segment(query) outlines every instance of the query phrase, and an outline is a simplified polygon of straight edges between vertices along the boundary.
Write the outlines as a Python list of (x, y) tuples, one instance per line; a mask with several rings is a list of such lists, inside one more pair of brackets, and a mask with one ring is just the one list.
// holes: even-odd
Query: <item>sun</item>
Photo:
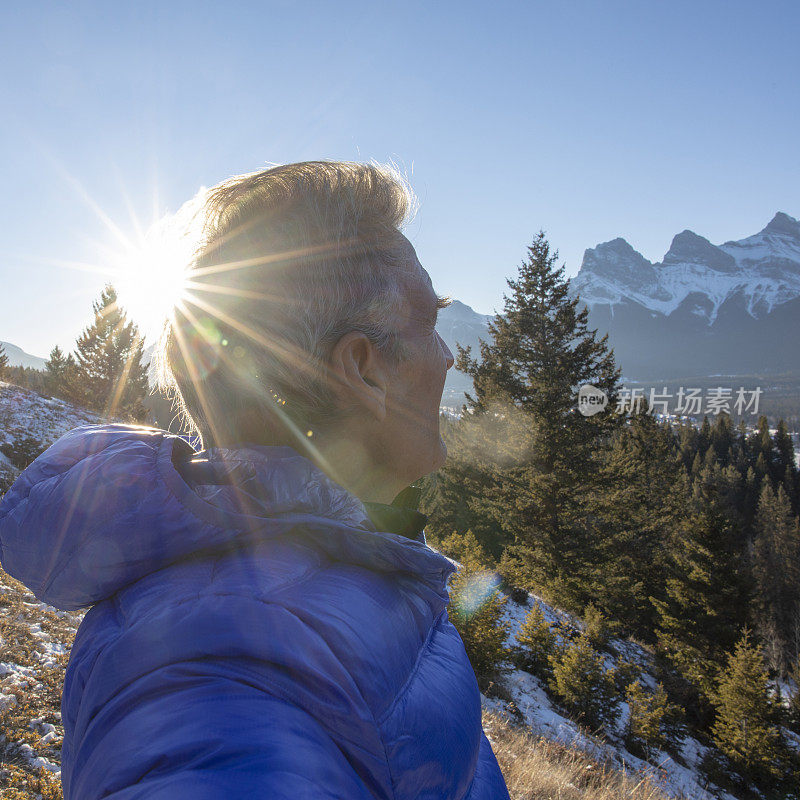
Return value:
[(197, 228), (182, 210), (177, 213), (165, 216), (135, 237), (127, 240), (123, 251), (115, 256), (111, 280), (117, 292), (119, 304), (137, 325), (142, 335), (152, 342), (157, 338), (165, 321), (171, 318), (173, 311), (186, 297), (189, 284), (188, 274), (198, 243)]
[(147, 238), (124, 255), (120, 260), (114, 282), (120, 304), (129, 316), (138, 326), (142, 334), (152, 336), (170, 316), (173, 309), (185, 296), (187, 264), (178, 248), (168, 242), (160, 242)]

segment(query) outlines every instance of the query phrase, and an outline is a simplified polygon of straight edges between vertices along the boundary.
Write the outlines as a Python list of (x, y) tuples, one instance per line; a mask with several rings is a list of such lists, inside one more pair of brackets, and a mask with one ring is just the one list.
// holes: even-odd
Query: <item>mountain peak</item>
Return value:
[(619, 237), (609, 241), (598, 244), (594, 249), (586, 249), (581, 268), (572, 286), (583, 294), (587, 284), (597, 280), (629, 286), (635, 286), (644, 291), (656, 281), (656, 275), (651, 263), (628, 243), (625, 239)]
[(491, 318), (491, 315), (485, 315), (477, 312), (468, 305), (454, 298), (449, 305), (440, 312), (440, 319), (451, 319), (474, 324), (485, 325), (486, 320)]
[(736, 269), (736, 263), (733, 257), (714, 245), (707, 239), (687, 229), (675, 236), (668, 251), (665, 255), (663, 261), (664, 265), (685, 263), (705, 265), (719, 271), (731, 271)]
[(770, 233), (800, 239), (800, 221), (783, 212), (777, 212), (773, 218), (763, 230), (762, 233)]
[(614, 239), (604, 243), (599, 244), (597, 247), (616, 251), (627, 254), (636, 253), (634, 249), (627, 241), (627, 240), (621, 237), (618, 237)]

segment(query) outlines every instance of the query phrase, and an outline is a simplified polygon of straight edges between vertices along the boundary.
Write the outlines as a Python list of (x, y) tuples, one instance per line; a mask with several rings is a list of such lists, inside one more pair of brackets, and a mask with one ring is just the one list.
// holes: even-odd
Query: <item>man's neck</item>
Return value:
[(402, 489), (406, 488), (407, 482), (390, 470), (392, 465), (376, 463), (369, 450), (355, 438), (347, 437), (332, 437), (322, 435), (311, 440), (309, 454), (313, 461), (332, 479), (364, 502), (390, 504)]

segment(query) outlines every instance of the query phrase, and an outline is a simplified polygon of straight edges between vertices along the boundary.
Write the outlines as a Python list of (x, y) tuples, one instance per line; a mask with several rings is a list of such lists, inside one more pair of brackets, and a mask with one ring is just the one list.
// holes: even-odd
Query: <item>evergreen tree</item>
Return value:
[(593, 601), (586, 605), (582, 616), (583, 626), (583, 633), (595, 649), (601, 650), (606, 648), (611, 638), (618, 633), (619, 625), (616, 621), (611, 621)]
[(430, 518), (425, 532), (434, 541), (470, 530), (487, 553), (495, 560), (500, 558), (509, 541), (497, 521), (502, 500), (498, 493), (494, 475), (498, 467), (498, 442), (507, 439), (511, 425), (509, 420), (493, 413), (475, 415), (467, 414), (457, 422), (445, 421), (442, 434), (448, 448), (448, 458), (445, 468), (424, 480), (423, 507)]
[(86, 328), (76, 343), (75, 368), (69, 381), (68, 392), (75, 401), (109, 416), (120, 416), (140, 421), (146, 414), (142, 401), (149, 391), (146, 370), (142, 363), (143, 341), (134, 322), (127, 320), (127, 316), (117, 302), (116, 290), (108, 284), (103, 290), (98, 301), (93, 302), (94, 322)]
[(479, 360), (472, 358), (470, 350), (459, 347), (457, 367), (473, 378), (474, 394), (468, 397), (467, 415), (471, 420), (488, 417), (508, 427), (505, 434), (493, 439), (494, 463), (490, 470), (491, 490), (485, 498), (476, 498), (529, 569), (530, 581), (562, 605), (579, 610), (591, 597), (596, 562), (595, 545), (586, 525), (584, 502), (595, 483), (600, 452), (612, 430), (619, 425), (618, 415), (608, 410), (586, 417), (577, 412), (577, 388), (588, 383), (606, 392), (611, 406), (615, 407), (619, 374), (605, 336), (599, 342), (587, 327), (588, 310), (579, 308), (579, 298), (571, 297), (563, 266), (556, 267), (557, 257), (541, 231), (533, 242), (515, 280), (507, 281), (512, 293), (505, 296), (505, 312), (490, 323), (491, 343), (481, 342)]
[(470, 569), (466, 566), (452, 576), (449, 583), (451, 602), (448, 611), (450, 619), (460, 634), (482, 692), (498, 677), (502, 663), (508, 656), (505, 640), (508, 634), (508, 624), (501, 621), (506, 599), (499, 592), (496, 577), (490, 571)]
[(651, 749), (664, 749), (669, 739), (668, 726), (676, 714), (676, 708), (669, 703), (667, 695), (662, 684), (658, 684), (655, 692), (646, 691), (637, 679), (628, 684), (625, 690), (626, 698), (629, 708), (626, 736), (629, 745), (633, 745), (649, 756)]
[(0, 343), (0, 380), (5, 381), (8, 379), (9, 367), (9, 360), (4, 348), (4, 346)]
[(491, 569), (492, 561), (471, 530), (467, 530), (463, 535), (456, 533), (437, 541), (433, 541), (439, 551), (457, 562), (470, 573)]
[(752, 528), (753, 523), (757, 509), (760, 492), (760, 480), (754, 467), (750, 466), (747, 470), (745, 478), (744, 487), (743, 516), (748, 529)]
[(794, 660), (792, 666), (792, 674), (795, 686), (794, 690), (789, 699), (788, 709), (789, 723), (795, 731), (800, 731), (800, 654)]
[(691, 473), (693, 462), (697, 454), (698, 448), (698, 439), (699, 435), (695, 426), (689, 423), (681, 423), (679, 429), (679, 444), (680, 458), (687, 473)]
[(725, 413), (720, 413), (711, 429), (711, 445), (720, 462), (723, 467), (730, 463), (735, 437), (733, 426), (729, 415)]
[(782, 485), (774, 493), (769, 482), (764, 482), (756, 516), (752, 567), (755, 584), (755, 607), (759, 630), (774, 632), (780, 645), (774, 656), (773, 668), (784, 675), (792, 658), (791, 644), (797, 600), (800, 590), (800, 521), (792, 515), (791, 505)]
[(665, 544), (684, 513), (687, 490), (686, 478), (673, 434), (668, 427), (658, 422), (648, 410), (644, 409), (630, 417), (630, 424), (616, 433), (609, 455), (599, 473), (598, 487), (589, 500), (589, 524), (597, 543), (599, 563), (603, 565), (598, 578), (595, 599), (613, 617), (621, 622), (627, 631), (646, 641), (652, 641), (656, 615), (650, 597), (664, 600), (665, 562)]
[(746, 474), (750, 463), (748, 456), (747, 443), (747, 430), (745, 422), (743, 420), (738, 423), (733, 444), (733, 460), (739, 472), (744, 475)]
[(70, 399), (69, 392), (69, 387), (76, 366), (74, 358), (71, 353), (65, 356), (57, 344), (50, 353), (49, 358), (45, 363), (45, 390), (52, 396)]
[(786, 424), (784, 420), (780, 418), (776, 432), (773, 438), (774, 449), (776, 453), (776, 463), (778, 476), (782, 476), (788, 467), (793, 472), (796, 470), (794, 446)]
[(618, 714), (620, 699), (616, 689), (613, 673), (604, 669), (602, 656), (593, 648), (585, 635), (581, 635), (574, 644), (567, 644), (559, 648), (551, 658), (552, 672), (551, 688), (569, 710), (590, 727), (596, 728), (613, 724)]
[(539, 603), (534, 602), (533, 607), (527, 616), (525, 621), (516, 634), (516, 639), (519, 649), (519, 662), (521, 667), (545, 679), (549, 679), (551, 675), (551, 667), (550, 660), (556, 650), (556, 638), (545, 617)]
[(747, 777), (760, 778), (778, 775), (781, 746), (780, 731), (776, 724), (776, 712), (769, 693), (767, 673), (759, 649), (751, 642), (747, 630), (728, 659), (727, 667), (721, 676), (714, 697), (716, 717), (711, 729), (717, 746)]
[(686, 513), (669, 541), (665, 600), (653, 599), (657, 614), (658, 651), (688, 684), (688, 695), (681, 697), (681, 704), (695, 713), (697, 724), (706, 724), (709, 709), (706, 701), (712, 695), (717, 674), (724, 663), (725, 656), (733, 647), (745, 622), (749, 586), (743, 569), (741, 532), (732, 521), (728, 509), (720, 502), (719, 489), (710, 470), (705, 469), (695, 483), (691, 498), (686, 498)]
[(795, 460), (795, 453), (793, 441), (784, 420), (780, 419), (773, 441), (777, 457), (776, 471), (778, 479), (782, 481), (784, 490), (791, 504), (793, 513), (797, 514), (800, 509), (796, 488), (797, 484), (798, 472)]
[(777, 453), (775, 452), (774, 443), (770, 431), (767, 417), (762, 415), (759, 419), (757, 428), (757, 432), (754, 436), (754, 442), (756, 450), (756, 470), (762, 477), (767, 476), (774, 482), (778, 477), (777, 462)]
[(703, 421), (701, 424), (698, 435), (698, 452), (701, 459), (705, 459), (706, 454), (711, 442), (711, 427), (707, 416), (704, 416)]

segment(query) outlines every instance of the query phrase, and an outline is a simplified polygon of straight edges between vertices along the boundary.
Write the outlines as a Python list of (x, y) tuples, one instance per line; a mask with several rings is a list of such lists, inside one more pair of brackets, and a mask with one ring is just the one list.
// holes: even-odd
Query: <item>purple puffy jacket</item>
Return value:
[(119, 425), (80, 427), (65, 435), (26, 469), (0, 503), (0, 560), (4, 569), (29, 587), (39, 599), (65, 610), (92, 605), (78, 631), (66, 675), (62, 708), (65, 735), (61, 772), (66, 800), (286, 799), (503, 800), (509, 793), (482, 727), (478, 688), (460, 637), (448, 619), (446, 582), (454, 564), (419, 541), (375, 530), (363, 504), (289, 447), (254, 446), (195, 454), (183, 440), (156, 429)]

